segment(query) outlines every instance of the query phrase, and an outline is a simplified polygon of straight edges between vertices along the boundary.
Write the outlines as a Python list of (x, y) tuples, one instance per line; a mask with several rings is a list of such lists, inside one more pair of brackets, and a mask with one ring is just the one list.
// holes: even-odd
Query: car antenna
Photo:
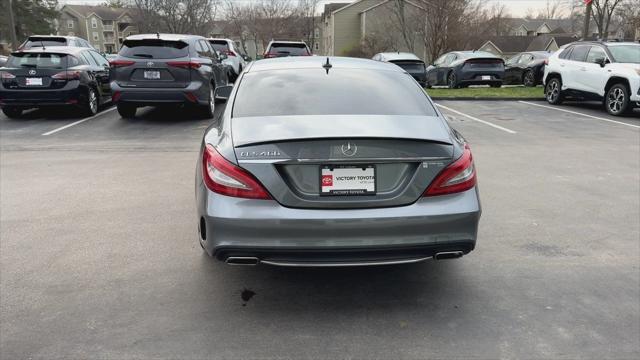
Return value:
[(326, 62), (322, 67), (325, 69), (327, 74), (329, 73), (329, 71), (332, 67), (331, 63), (330, 65), (330, 61), (329, 57), (327, 57)]
[(43, 40), (41, 38), (40, 43), (41, 41), (42, 50), (46, 50)]

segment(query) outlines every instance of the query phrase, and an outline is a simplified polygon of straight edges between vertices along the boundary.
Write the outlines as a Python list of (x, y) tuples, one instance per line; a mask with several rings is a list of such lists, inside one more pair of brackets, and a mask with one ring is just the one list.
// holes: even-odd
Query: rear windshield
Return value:
[(5, 66), (9, 68), (17, 68), (21, 67), (36, 68), (45, 68), (62, 69), (79, 65), (78, 59), (70, 55), (49, 53), (19, 53), (11, 56)]
[(64, 46), (67, 44), (67, 40), (64, 38), (30, 38), (24, 43), (23, 48), (28, 49), (35, 47), (50, 46)]
[(317, 69), (299, 69), (252, 72), (246, 73), (239, 87), (235, 98), (233, 112), (233, 117), (304, 115), (339, 115), (343, 114), (384, 115), (435, 115), (435, 111), (423, 91), (407, 73), (393, 71), (375, 71), (363, 69), (333, 69), (327, 74), (323, 68)]
[(215, 50), (219, 52), (221, 52), (225, 51), (229, 49), (228, 44), (226, 41), (218, 40), (214, 41), (210, 41), (210, 43)]
[(310, 55), (308, 49), (304, 43), (296, 44), (291, 44), (273, 43), (270, 48), (269, 53), (273, 55), (284, 56), (305, 56)]
[(158, 39), (146, 39), (142, 40), (125, 40), (121, 49), (119, 55), (126, 57), (133, 58), (164, 59), (168, 59), (186, 57), (189, 55), (188, 44), (182, 41), (173, 41)]
[(425, 68), (424, 63), (415, 61), (391, 61), (391, 62), (407, 71), (408, 72), (424, 72)]

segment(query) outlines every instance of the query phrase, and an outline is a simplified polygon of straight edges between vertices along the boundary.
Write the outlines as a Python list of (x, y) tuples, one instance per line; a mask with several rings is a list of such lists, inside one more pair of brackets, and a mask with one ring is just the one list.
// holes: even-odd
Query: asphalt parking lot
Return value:
[(547, 102), (489, 101), (438, 101), (451, 123), (470, 141), (478, 171), (483, 210), (477, 250), (459, 260), (370, 268), (314, 269), (227, 266), (205, 256), (197, 243), (193, 182), (199, 142), (211, 119), (199, 118), (183, 110), (144, 110), (136, 120), (124, 120), (110, 107), (90, 119), (70, 118), (68, 113), (35, 111), (16, 121), (0, 115), (0, 354), (0, 358), (109, 358), (479, 358), (628, 359), (640, 357), (640, 112), (625, 118), (610, 117), (597, 105), (547, 107)]

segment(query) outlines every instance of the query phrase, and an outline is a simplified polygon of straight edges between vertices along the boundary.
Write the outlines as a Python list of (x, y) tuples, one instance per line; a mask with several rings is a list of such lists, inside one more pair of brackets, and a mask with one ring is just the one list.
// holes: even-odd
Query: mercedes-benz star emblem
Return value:
[(154, 63), (152, 62), (147, 62), (147, 66), (149, 67), (153, 67), (154, 65)]
[(29, 75), (36, 75), (36, 70), (29, 70)]
[(353, 144), (349, 142), (347, 144), (343, 144), (341, 148), (342, 152), (344, 155), (349, 157), (354, 156), (357, 152), (357, 148), (356, 144)]

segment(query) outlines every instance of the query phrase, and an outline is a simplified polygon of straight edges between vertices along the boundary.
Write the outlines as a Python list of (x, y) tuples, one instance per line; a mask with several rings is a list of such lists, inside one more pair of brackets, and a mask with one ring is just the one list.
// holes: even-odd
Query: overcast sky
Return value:
[[(547, 0), (483, 0), (489, 5), (497, 3), (501, 3), (507, 6), (509, 13), (514, 16), (524, 16), (528, 8), (536, 9), (545, 7)], [(59, 0), (60, 4), (68, 3), (73, 4), (91, 4), (93, 5), (105, 2), (105, 0)], [(351, 2), (355, 0), (321, 0), (321, 3), (342, 2)], [(235, 0), (241, 2), (253, 1), (254, 0)]]

